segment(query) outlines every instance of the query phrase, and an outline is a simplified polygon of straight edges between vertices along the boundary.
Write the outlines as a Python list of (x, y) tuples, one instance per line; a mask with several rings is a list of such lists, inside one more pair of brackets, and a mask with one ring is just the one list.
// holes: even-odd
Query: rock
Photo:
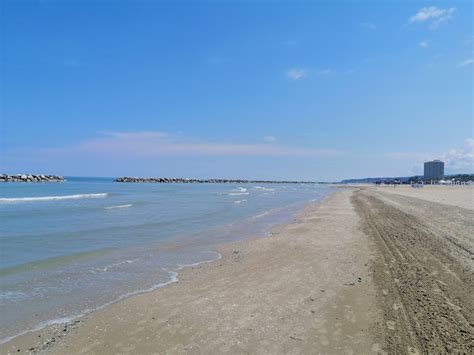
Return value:
[(45, 175), (23, 174), (18, 174), (14, 175), (0, 174), (0, 182), (64, 182), (65, 180), (62, 176), (50, 175)]
[(299, 184), (303, 183), (308, 184), (313, 184), (316, 182), (300, 181), (286, 181), (264, 180), (254, 180), (232, 179), (201, 179), (179, 178), (164, 178), (160, 177), (150, 178), (126, 177), (119, 177), (114, 180), (115, 182), (134, 183), (190, 183), (199, 184), (204, 183), (213, 184), (217, 183), (226, 184), (230, 183), (237, 184), (246, 184), (250, 183), (267, 184)]

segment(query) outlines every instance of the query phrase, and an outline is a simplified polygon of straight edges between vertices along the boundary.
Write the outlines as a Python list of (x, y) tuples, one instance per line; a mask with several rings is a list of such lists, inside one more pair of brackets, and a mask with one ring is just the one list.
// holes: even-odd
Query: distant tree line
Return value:
[[(387, 185), (402, 184), (425, 183), (437, 182), (440, 180), (426, 179), (422, 176), (413, 176), (411, 177), (384, 177), (372, 178), (356, 179), (352, 179), (342, 180), (341, 183), (346, 184), (350, 184), (369, 183), (379, 185), (383, 184)], [(448, 175), (442, 180), (451, 181), (454, 179), (455, 182), (463, 182), (474, 181), (474, 174), (456, 174), (454, 175)]]
[[(474, 174), (458, 174), (454, 175), (449, 175), (445, 176), (442, 180), (459, 182), (463, 182), (474, 181)], [(407, 183), (411, 184), (412, 183), (421, 183), (421, 182), (425, 183), (438, 182), (439, 180), (430, 179), (426, 179), (422, 176), (416, 176), (409, 178), (409, 179)]]

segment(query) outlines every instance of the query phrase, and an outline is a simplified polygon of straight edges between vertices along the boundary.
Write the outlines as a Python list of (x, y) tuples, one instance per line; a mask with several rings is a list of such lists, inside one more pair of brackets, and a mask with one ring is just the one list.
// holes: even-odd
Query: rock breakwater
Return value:
[(10, 175), (6, 174), (0, 174), (0, 182), (64, 182), (65, 180), (62, 176), (52, 175), (45, 175), (23, 174)]
[(229, 183), (244, 184), (248, 183), (267, 184), (288, 184), (309, 183), (313, 183), (315, 182), (301, 181), (287, 181), (265, 180), (256, 180), (234, 179), (200, 179), (178, 178), (162, 178), (158, 177), (154, 178), (127, 177), (120, 177), (114, 180), (115, 182), (138, 183), (192, 183), (196, 184), (209, 183)]

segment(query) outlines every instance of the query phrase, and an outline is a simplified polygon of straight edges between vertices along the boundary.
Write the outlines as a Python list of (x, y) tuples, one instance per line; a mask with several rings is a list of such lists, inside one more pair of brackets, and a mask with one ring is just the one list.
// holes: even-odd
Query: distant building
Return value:
[(424, 163), (424, 178), (426, 179), (435, 180), (439, 180), (444, 178), (444, 162), (443, 162), (439, 160), (432, 160), (434, 161), (429, 161)]

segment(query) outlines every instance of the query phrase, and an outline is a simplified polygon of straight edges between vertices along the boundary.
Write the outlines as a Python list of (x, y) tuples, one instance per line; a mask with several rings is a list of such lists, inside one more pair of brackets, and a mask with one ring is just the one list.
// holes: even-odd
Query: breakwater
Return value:
[(234, 179), (200, 179), (178, 178), (162, 178), (158, 177), (154, 178), (127, 177), (120, 177), (114, 180), (115, 182), (136, 183), (190, 183), (194, 184), (211, 183), (228, 183), (245, 184), (249, 183), (258, 184), (295, 184), (306, 183), (311, 184), (316, 182), (304, 181), (287, 181), (265, 180), (256, 180)]
[(62, 176), (52, 175), (45, 175), (23, 174), (10, 175), (6, 174), (0, 174), (0, 182), (64, 182), (65, 180)]

